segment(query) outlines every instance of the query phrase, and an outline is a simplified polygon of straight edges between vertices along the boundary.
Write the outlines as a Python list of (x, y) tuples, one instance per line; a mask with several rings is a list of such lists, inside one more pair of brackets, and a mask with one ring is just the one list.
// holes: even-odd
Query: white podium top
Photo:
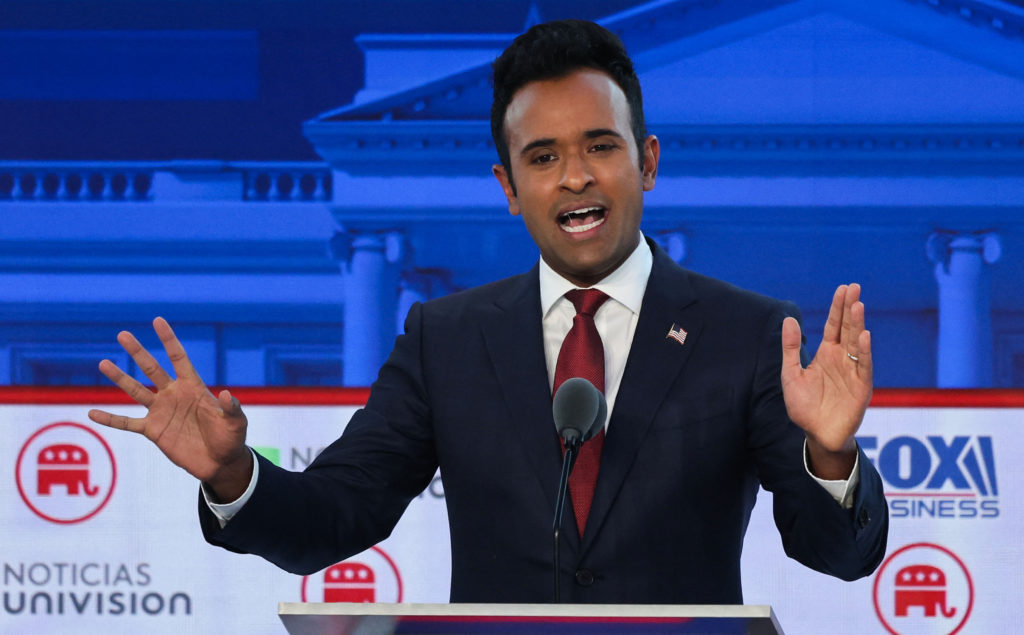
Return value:
[[(519, 621), (528, 622), (534, 632), (561, 632), (584, 633), (592, 630), (607, 633), (609, 624), (614, 623), (628, 633), (634, 619), (636, 633), (656, 626), (660, 620), (664, 625), (679, 624), (681, 632), (718, 633), (764, 635), (783, 635), (782, 630), (770, 606), (762, 605), (632, 605), (582, 604), (454, 604), (371, 603), (279, 603), (279, 615), (291, 635), (310, 635), (328, 633), (374, 634), (399, 632), (406, 633), (428, 632), (487, 633), (502, 632), (499, 623), (513, 624)], [(451, 628), (439, 628), (445, 618), (452, 618)], [(551, 625), (545, 625), (544, 618), (552, 618)], [(697, 630), (687, 630), (687, 624), (692, 624)]]

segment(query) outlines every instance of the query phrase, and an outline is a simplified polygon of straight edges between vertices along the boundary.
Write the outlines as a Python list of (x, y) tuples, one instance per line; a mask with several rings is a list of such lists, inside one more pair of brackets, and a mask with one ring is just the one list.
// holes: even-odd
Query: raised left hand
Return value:
[(865, 329), (865, 308), (860, 299), (860, 284), (840, 285), (835, 292), (825, 327), (822, 341), (812, 362), (805, 369), (800, 362), (801, 333), (798, 321), (791, 317), (785, 319), (782, 331), (783, 355), (781, 377), (784, 399), (790, 419), (806, 432), (813, 470), (821, 478), (846, 479), (852, 467), (856, 448), (854, 438), (871, 398), (873, 387), (873, 370), (870, 332)]

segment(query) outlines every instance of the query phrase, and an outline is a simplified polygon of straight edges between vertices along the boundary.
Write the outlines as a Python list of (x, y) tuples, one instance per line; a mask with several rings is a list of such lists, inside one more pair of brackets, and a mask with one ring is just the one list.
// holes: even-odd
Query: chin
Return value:
[(611, 272), (611, 266), (604, 262), (589, 264), (578, 263), (578, 266), (566, 268), (573, 278), (588, 281), (589, 285), (597, 282)]

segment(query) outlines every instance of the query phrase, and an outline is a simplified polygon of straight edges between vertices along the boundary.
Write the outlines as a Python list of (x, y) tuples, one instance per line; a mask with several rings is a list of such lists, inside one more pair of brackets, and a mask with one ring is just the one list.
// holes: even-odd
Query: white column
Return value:
[(417, 302), (425, 302), (433, 298), (439, 297), (451, 292), (450, 274), (448, 270), (440, 268), (410, 268), (404, 270), (401, 274), (396, 320), (397, 333), (403, 332), (405, 320), (412, 305)]
[(935, 264), (935, 274), (939, 289), (938, 316), (939, 329), (938, 340), (937, 386), (941, 388), (970, 388), (991, 387), (993, 379), (993, 341), (990, 308), (990, 284), (987, 265), (997, 261), (1001, 252), (999, 236), (993, 233), (967, 233), (937, 232), (929, 237), (927, 247), (928, 256)]
[(400, 284), (396, 315), (396, 327), (398, 332), (403, 332), (405, 320), (410, 309), (416, 302), (424, 302), (430, 299), (428, 286), (425, 280), (421, 279), (415, 272), (403, 272)]
[(372, 232), (348, 234), (347, 253), (337, 253), (337, 248), (343, 241), (338, 235), (331, 243), (341, 260), (344, 277), (344, 359), (343, 382), (346, 386), (369, 386), (376, 379), (378, 372), (391, 350), (396, 332), (394, 318), (397, 302), (399, 248), (394, 234)]

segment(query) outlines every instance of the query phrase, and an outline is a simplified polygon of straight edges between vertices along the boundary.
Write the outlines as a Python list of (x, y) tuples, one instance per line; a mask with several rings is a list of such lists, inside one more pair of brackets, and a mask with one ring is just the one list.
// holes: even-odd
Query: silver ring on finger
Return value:
[(848, 352), (846, 353), (849, 359), (856, 363), (859, 362), (859, 357), (855, 356)]

